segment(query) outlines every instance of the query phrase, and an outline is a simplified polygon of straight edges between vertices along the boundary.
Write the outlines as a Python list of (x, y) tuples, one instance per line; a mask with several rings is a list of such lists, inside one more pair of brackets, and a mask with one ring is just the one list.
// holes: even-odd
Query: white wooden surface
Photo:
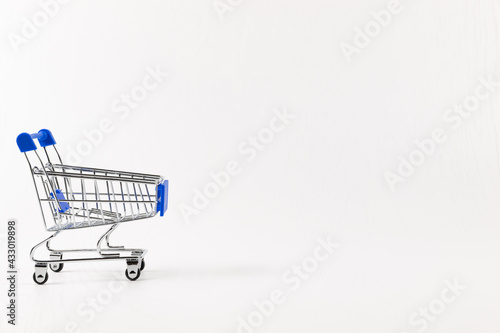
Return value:
[[(2, 309), (2, 332), (63, 332), (70, 321), (82, 332), (237, 332), (238, 319), (255, 311), (254, 301), (268, 298), (272, 289), (288, 288), (281, 276), (313, 252), (317, 237), (331, 236), (341, 246), (254, 332), (408, 332), (494, 333), (500, 330), (500, 243), (499, 86), (456, 128), (442, 118), (446, 111), (475, 93), (481, 79), (494, 74), (500, 79), (500, 5), (497, 1), (401, 0), (400, 11), (372, 42), (348, 63), (341, 50), (342, 43), (353, 43), (357, 28), (373, 20), (370, 12), (387, 8), (389, 1), (243, 1), (220, 18), (211, 1), (70, 1), (15, 53), (8, 33), (20, 34), (24, 17), (30, 18), (41, 8), (37, 2), (0, 2), (0, 135), (2, 190), (0, 196), (0, 221), (15, 216), (21, 224), (20, 239), (19, 326), (7, 327)], [(105, 118), (114, 126), (79, 164), (164, 174), (171, 181), (169, 214), (165, 218), (129, 224), (116, 233), (116, 242), (149, 247), (148, 266), (141, 280), (127, 285), (89, 321), (79, 311), (89, 300), (108, 290), (110, 281), (125, 281), (123, 264), (69, 265), (64, 273), (51, 275), (46, 286), (35, 286), (31, 279), (33, 266), (27, 257), (31, 246), (45, 236), (27, 167), (14, 142), (16, 134), (51, 128), (65, 156), (85, 139), (84, 132), (96, 129)], [(221, 171), (231, 159), (241, 162), (242, 172), (187, 225), (179, 207), (192, 202), (194, 190), (210, 182), (210, 172)], [(383, 175), (397, 170), (400, 156), (407, 158), (416, 148), (414, 141), (428, 139), (436, 128), (442, 129), (446, 138), (414, 173), (391, 191)], [(244, 140), (269, 125), (273, 108), (285, 108), (297, 117), (250, 163), (236, 150)], [(170, 75), (123, 119), (112, 104), (144, 80), (148, 66), (158, 66)], [(467, 288), (425, 327), (410, 320), (420, 308), (438, 304), (447, 281), (456, 280)], [(100, 229), (65, 235), (59, 245), (93, 245)], [(1, 279), (0, 294), (5, 295), (6, 283)]]

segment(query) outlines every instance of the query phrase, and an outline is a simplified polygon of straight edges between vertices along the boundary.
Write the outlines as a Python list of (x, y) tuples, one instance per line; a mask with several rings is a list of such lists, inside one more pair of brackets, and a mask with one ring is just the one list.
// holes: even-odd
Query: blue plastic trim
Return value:
[(17, 137), (16, 141), (19, 148), (21, 152), (32, 151), (38, 149), (34, 141), (36, 139), (38, 139), (40, 146), (44, 147), (56, 144), (56, 142), (51, 132), (46, 129), (41, 129), (38, 133), (30, 134), (26, 133), (22, 133)]
[(160, 214), (160, 216), (164, 216), (164, 214), (168, 207), (168, 180), (164, 180), (162, 183), (157, 186), (157, 197), (158, 199), (157, 210)]
[[(56, 189), (56, 196), (59, 201), (60, 207), (61, 209), (57, 210), (61, 213), (63, 213), (67, 211), (70, 207), (69, 203), (67, 202), (62, 202), (62, 200), (66, 200), (66, 199), (62, 191), (58, 189)], [(50, 193), (53, 199), (54, 197), (54, 196), (52, 192)]]
[(30, 134), (26, 133), (22, 133), (17, 136), (16, 142), (20, 150), (20, 151), (24, 153), (24, 152), (36, 150), (37, 148)]
[(41, 129), (37, 134), (39, 135), (38, 140), (41, 147), (44, 147), (56, 144), (56, 142), (52, 134), (49, 130), (45, 129)]

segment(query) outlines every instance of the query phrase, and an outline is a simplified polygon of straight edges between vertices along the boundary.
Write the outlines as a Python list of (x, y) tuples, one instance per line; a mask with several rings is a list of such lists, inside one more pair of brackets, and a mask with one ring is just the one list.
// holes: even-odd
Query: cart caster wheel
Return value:
[(50, 268), (52, 271), (57, 273), (62, 271), (64, 267), (64, 264), (62, 263), (57, 263), (55, 264), (50, 264)]
[(145, 268), (145, 260), (143, 259), (141, 264), (140, 271), (143, 271)]
[(37, 275), (36, 271), (33, 275), (33, 278), (34, 282), (40, 285), (42, 285), (46, 283), (48, 279), (48, 275), (47, 271), (44, 275), (40, 274)]
[(131, 281), (133, 281), (137, 280), (140, 276), (141, 270), (139, 269), (131, 269), (130, 274), (128, 268), (125, 272), (126, 277)]
[[(64, 266), (64, 264), (59, 262), (60, 263), (53, 263), (49, 264), (49, 268), (54, 272), (61, 272)], [(53, 260), (61, 260), (63, 257), (63, 253), (53, 252), (50, 255), (50, 259)]]

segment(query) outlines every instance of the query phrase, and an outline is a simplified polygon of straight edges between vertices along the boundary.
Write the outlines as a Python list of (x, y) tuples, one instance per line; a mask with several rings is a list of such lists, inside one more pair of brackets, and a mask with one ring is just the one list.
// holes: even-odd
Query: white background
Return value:
[[(252, 302), (266, 300), (274, 289), (289, 290), (281, 275), (313, 253), (318, 238), (330, 237), (341, 246), (259, 327), (254, 332), (419, 332), (408, 320), (421, 307), (427, 307), (455, 279), (468, 288), (429, 325), (425, 332), (499, 332), (500, 274), (500, 204), (499, 91), (493, 93), (458, 129), (443, 121), (444, 112), (474, 93), (480, 78), (491, 75), (499, 63), (500, 4), (494, 1), (405, 1), (388, 26), (348, 62), (339, 45), (353, 42), (357, 29), (372, 21), (371, 12), (386, 9), (389, 1), (243, 1), (220, 18), (211, 1), (73, 1), (63, 5), (51, 20), (15, 52), (7, 34), (21, 34), (24, 16), (29, 19), (41, 9), (38, 2), (0, 2), (0, 62), (1, 234), (8, 218), (18, 218), (20, 267), (18, 327), (7, 327), (3, 309), (1, 332), (64, 332), (66, 324), (73, 321), (81, 332), (237, 332), (238, 318), (245, 318), (256, 309)], [(147, 268), (138, 281), (128, 283), (90, 322), (76, 310), (109, 288), (110, 281), (125, 282), (124, 262), (67, 265), (61, 274), (51, 273), (47, 285), (39, 286), (32, 281), (33, 264), (29, 259), (29, 249), (49, 234), (44, 230), (28, 167), (14, 140), (19, 133), (49, 128), (53, 133), (64, 158), (104, 119), (110, 119), (114, 126), (79, 164), (106, 168), (163, 174), (170, 182), (169, 210), (165, 217), (125, 224), (113, 236), (114, 242), (148, 248)], [(195, 190), (210, 182), (210, 172), (221, 171), (230, 159), (241, 162), (242, 172), (188, 224), (178, 209), (182, 203), (191, 205)], [(428, 139), (436, 126), (443, 129), (447, 138), (393, 193), (384, 178), (386, 172), (396, 172), (400, 156), (408, 157), (416, 148), (414, 141)], [(275, 109), (286, 109), (297, 117), (250, 163), (237, 150), (238, 145), (267, 126)], [(148, 67), (158, 67), (170, 75), (123, 119), (113, 109), (113, 102), (142, 82)], [(102, 229), (63, 233), (59, 246), (93, 246)], [(0, 293), (4, 305), (7, 285), (2, 277)], [(5, 246), (2, 242), (1, 271), (5, 268)]]

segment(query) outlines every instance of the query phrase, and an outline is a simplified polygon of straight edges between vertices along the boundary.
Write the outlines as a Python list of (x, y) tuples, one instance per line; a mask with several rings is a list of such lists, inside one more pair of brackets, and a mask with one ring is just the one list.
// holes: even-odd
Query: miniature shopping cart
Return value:
[[(17, 137), (17, 145), (28, 161), (46, 230), (54, 233), (31, 249), (31, 258), (35, 263), (34, 281), (38, 284), (44, 284), (48, 279), (48, 267), (55, 272), (60, 272), (66, 262), (109, 260), (125, 260), (127, 265), (126, 277), (133, 281), (138, 279), (145, 266), (144, 257), (147, 251), (143, 249), (134, 249), (109, 245), (109, 236), (123, 222), (134, 221), (153, 217), (159, 212), (162, 217), (167, 209), (168, 181), (156, 175), (64, 165), (55, 146), (56, 142), (50, 130), (43, 129), (34, 134), (22, 133)], [(75, 249), (61, 250), (51, 248), (50, 241), (63, 231), (98, 226), (107, 226), (111, 227), (100, 238), (95, 249)], [(50, 253), (50, 259), (35, 258), (35, 250), (44, 244)], [(36, 138), (45, 154), (38, 154), (35, 142)], [(91, 256), (79, 257), (78, 253), (91, 253)], [(73, 258), (62, 257), (68, 253), (73, 254)]]

